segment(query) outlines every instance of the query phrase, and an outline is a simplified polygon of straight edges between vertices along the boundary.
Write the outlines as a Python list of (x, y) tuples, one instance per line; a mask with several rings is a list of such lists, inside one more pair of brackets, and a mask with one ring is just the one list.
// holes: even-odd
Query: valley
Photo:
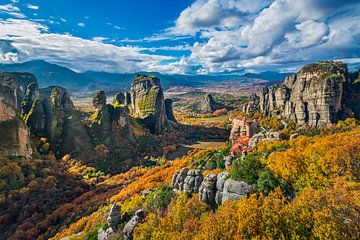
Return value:
[[(359, 218), (357, 207), (359, 167), (359, 110), (356, 101), (360, 97), (358, 74), (348, 74), (346, 66), (338, 62), (321, 62), (306, 66), (296, 74), (286, 78), (283, 85), (269, 86), (266, 80), (261, 91), (256, 84), (221, 91), (217, 88), (181, 88), (178, 93), (174, 87), (163, 91), (160, 78), (152, 75), (136, 74), (129, 90), (112, 95), (104, 91), (98, 91), (91, 97), (73, 97), (62, 87), (38, 88), (36, 77), (32, 74), (1, 73), (0, 130), (5, 141), (0, 142), (1, 182), (1, 239), (171, 239), (175, 237), (182, 239), (208, 239), (215, 235), (222, 239), (256, 236), (275, 238), (323, 234), (327, 226), (322, 217), (317, 220), (317, 214), (322, 214), (338, 225), (331, 230), (333, 234), (343, 235), (350, 239), (357, 239)], [(301, 230), (295, 226), (308, 221), (318, 221), (311, 227)], [(330, 214), (340, 206), (346, 214), (341, 216)], [(301, 94), (297, 89), (298, 84), (306, 84)], [(353, 90), (338, 93), (337, 88)], [(311, 86), (311, 93), (306, 92), (307, 84)], [(266, 223), (275, 217), (274, 225)], [(304, 214), (294, 216), (295, 211)], [(306, 100), (308, 109), (303, 105)]]

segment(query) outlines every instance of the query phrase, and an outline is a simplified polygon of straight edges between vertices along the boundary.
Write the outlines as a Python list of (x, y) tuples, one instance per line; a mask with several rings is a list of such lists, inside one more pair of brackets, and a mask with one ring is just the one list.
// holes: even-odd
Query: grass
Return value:
[(229, 117), (228, 115), (222, 115), (224, 116), (213, 117), (207, 118), (203, 117), (199, 118), (189, 118), (189, 120), (194, 121), (226, 121), (230, 118)]

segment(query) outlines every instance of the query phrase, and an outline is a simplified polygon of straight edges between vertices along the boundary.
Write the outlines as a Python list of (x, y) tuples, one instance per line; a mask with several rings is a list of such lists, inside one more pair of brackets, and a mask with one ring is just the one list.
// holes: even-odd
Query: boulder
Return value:
[(123, 229), (124, 239), (127, 240), (132, 240), (133, 238), (133, 233), (135, 229), (145, 218), (145, 214), (143, 210), (141, 209), (137, 211), (136, 210), (135, 214), (130, 220), (124, 227)]
[(115, 203), (114, 203), (111, 208), (107, 219), (108, 227), (108, 228), (104, 230), (102, 229), (99, 230), (98, 236), (98, 240), (106, 240), (111, 239), (118, 230), (118, 225), (120, 224), (121, 220), (121, 216), (120, 207)]
[(115, 232), (116, 232), (121, 221), (121, 211), (119, 206), (115, 203), (114, 203), (111, 208), (108, 216), (107, 221), (109, 228), (110, 228)]
[(232, 163), (234, 159), (235, 158), (231, 155), (229, 155), (225, 157), (224, 160), (225, 167), (226, 169), (230, 169), (232, 167)]
[(192, 169), (188, 171), (187, 176), (184, 180), (184, 184), (183, 187), (184, 191), (186, 191), (190, 193), (197, 193), (199, 190), (199, 188), (203, 180), (202, 170), (199, 170)]
[(249, 145), (251, 148), (255, 148), (258, 142), (261, 140), (265, 139), (266, 137), (264, 133), (259, 133), (254, 135), (250, 138), (249, 143)]
[(224, 184), (223, 189), (222, 203), (227, 200), (239, 200), (244, 197), (248, 196), (253, 193), (254, 193), (254, 190), (251, 185), (248, 184), (242, 181), (236, 181), (231, 179), (227, 179)]
[(199, 201), (204, 202), (210, 205), (211, 206), (215, 206), (215, 198), (217, 189), (216, 188), (217, 175), (215, 174), (209, 174), (207, 175), (206, 175), (199, 189)]
[(172, 179), (172, 187), (177, 190), (182, 191), (184, 190), (184, 186), (186, 177), (189, 170), (188, 168), (183, 168), (180, 170), (176, 171)]
[(217, 192), (216, 190), (215, 201), (217, 205), (221, 205), (222, 204), (223, 192), (225, 182), (227, 179), (229, 175), (229, 173), (227, 172), (220, 172), (217, 176), (216, 186)]

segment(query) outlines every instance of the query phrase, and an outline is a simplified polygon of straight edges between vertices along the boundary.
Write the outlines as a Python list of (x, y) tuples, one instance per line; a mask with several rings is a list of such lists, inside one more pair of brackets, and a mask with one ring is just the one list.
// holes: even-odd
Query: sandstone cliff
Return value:
[[(24, 96), (19, 93), (24, 91), (20, 88), (26, 87), (25, 81), (21, 81), (15, 74), (5, 73), (1, 73), (0, 76), (0, 131), (1, 135), (0, 140), (0, 155), (7, 157), (18, 157), (31, 158), (35, 151), (31, 142), (29, 129), (27, 127), (20, 117), (19, 105), (18, 101)], [(30, 79), (33, 75), (29, 75)]]
[(349, 77), (347, 66), (340, 62), (321, 62), (313, 64), (305, 65), (297, 74), (287, 77), (282, 85), (277, 85), (263, 89), (260, 94), (260, 102), (259, 106), (264, 115), (271, 116), (282, 117), (293, 120), (296, 124), (307, 124), (314, 127), (327, 125), (335, 122), (340, 118), (344, 117), (345, 111), (354, 115), (359, 115), (359, 109), (354, 108), (355, 102), (350, 100), (350, 94), (354, 95), (359, 94), (355, 92), (351, 93), (346, 91), (353, 83)]
[(93, 149), (92, 143), (90, 138), (81, 122), (68, 93), (64, 88), (58, 87), (50, 87), (43, 89), (39, 89), (33, 85), (28, 85), (27, 94), (23, 103), (23, 118), (33, 133), (38, 137), (45, 137), (49, 142), (52, 150), (59, 156), (69, 153), (74, 155), (78, 155), (82, 153), (87, 153)]
[(124, 105), (125, 101), (125, 96), (121, 93), (116, 94), (113, 100), (113, 105), (107, 103), (106, 96), (104, 91), (97, 92), (93, 98), (93, 104), (95, 108), (95, 112), (92, 118), (91, 130), (93, 139), (96, 145), (103, 144), (113, 153), (117, 153), (117, 157), (121, 156), (125, 158), (132, 154), (127, 151), (134, 148), (131, 147), (135, 140), (133, 132), (131, 127), (128, 107)]
[(165, 106), (164, 97), (163, 91), (160, 84), (160, 79), (154, 76), (148, 75), (140, 74), (136, 75), (132, 84), (130, 93), (131, 97), (131, 107), (130, 107), (132, 116), (139, 120), (139, 122), (143, 124), (149, 128), (150, 132), (157, 134), (162, 133), (169, 125), (168, 120), (166, 114)]

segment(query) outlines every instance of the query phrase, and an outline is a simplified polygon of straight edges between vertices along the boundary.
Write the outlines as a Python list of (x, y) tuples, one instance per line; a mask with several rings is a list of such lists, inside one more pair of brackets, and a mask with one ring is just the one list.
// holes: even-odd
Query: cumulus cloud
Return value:
[(200, 30), (204, 30), (215, 27), (225, 29), (237, 27), (241, 24), (248, 22), (254, 15), (257, 12), (262, 8), (268, 5), (272, 1), (268, 0), (243, 0), (239, 1), (235, 0), (197, 0), (189, 7), (182, 12), (176, 22), (175, 27), (170, 29), (171, 32), (175, 34), (189, 34), (193, 35)]
[(85, 71), (90, 69), (99, 71), (116, 72), (133, 72), (141, 70), (149, 71), (153, 69), (163, 61), (175, 60), (175, 58), (167, 56), (153, 55), (141, 53), (145, 48), (126, 46), (117, 46), (103, 43), (99, 41), (88, 40), (73, 36), (69, 34), (58, 34), (48, 33), (48, 29), (45, 25), (28, 20), (12, 19), (0, 20), (0, 55), (0, 62), (7, 63), (40, 59), (59, 64), (78, 71)]
[(338, 58), (359, 57), (359, 43), (360, 33), (359, 20), (360, 2), (355, 0), (342, 1), (338, 0), (285, 0), (263, 1), (231, 0), (197, 0), (195, 3), (181, 13), (174, 26), (169, 31), (177, 35), (191, 35), (200, 34), (203, 41), (194, 43), (189, 62), (201, 63), (202, 67), (198, 72), (236, 71), (245, 67), (255, 67), (268, 66), (272, 67), (282, 64), (303, 64), (304, 62)]
[(85, 23), (81, 22), (80, 22), (76, 25), (80, 27), (85, 27), (86, 26)]

